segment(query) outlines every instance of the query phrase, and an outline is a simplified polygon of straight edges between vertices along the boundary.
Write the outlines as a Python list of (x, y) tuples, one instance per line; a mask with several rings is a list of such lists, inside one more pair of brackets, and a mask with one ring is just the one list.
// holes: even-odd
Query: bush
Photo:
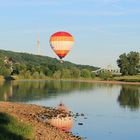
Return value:
[(40, 77), (39, 73), (38, 72), (34, 72), (36, 73), (33, 73), (32, 77), (35, 79), (39, 79)]
[(46, 78), (45, 74), (42, 72), (40, 72), (39, 77), (41, 79), (42, 79)]
[(91, 77), (93, 80), (96, 76), (97, 75), (93, 72), (91, 72)]
[(61, 72), (61, 78), (71, 78), (71, 71), (68, 69), (63, 69)]
[(71, 69), (71, 77), (74, 78), (79, 78), (81, 74), (80, 70), (78, 68), (75, 68)]
[(91, 78), (91, 72), (89, 70), (85, 69), (81, 70), (81, 77), (86, 78)]
[(103, 80), (108, 80), (112, 78), (112, 73), (108, 71), (103, 71), (105, 72), (101, 72), (99, 75), (99, 77)]
[(61, 77), (61, 71), (59, 70), (57, 71), (53, 74), (53, 78), (58, 79), (62, 78)]

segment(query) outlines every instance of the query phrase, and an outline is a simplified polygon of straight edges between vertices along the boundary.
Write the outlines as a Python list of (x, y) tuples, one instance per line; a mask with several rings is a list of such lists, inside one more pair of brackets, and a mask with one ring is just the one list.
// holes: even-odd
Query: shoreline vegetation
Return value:
[[(0, 102), (0, 119), (4, 119), (2, 117), (2, 115), (7, 116), (12, 120), (16, 120), (15, 123), (17, 123), (12, 125), (18, 125), (18, 123), (22, 124), (24, 123), (25, 127), (24, 126), (25, 130), (31, 130), (29, 131), (28, 131), (30, 135), (28, 136), (32, 136), (32, 138), (27, 138), (33, 140), (34, 139), (39, 140), (82, 140), (84, 139), (79, 136), (75, 136), (70, 132), (66, 132), (54, 127), (54, 126), (39, 118), (44, 115), (47, 118), (45, 119), (49, 119), (55, 115), (57, 115), (60, 113), (57, 109), (53, 108), (37, 106), (38, 105), (24, 104), (18, 103), (4, 102)], [(5, 125), (9, 126), (9, 124), (7, 122)], [(12, 133), (10, 129), (8, 133)], [(61, 112), (63, 115), (65, 115), (64, 112)], [(25, 138), (21, 139), (19, 140), (25, 140), (26, 138), (24, 139)], [(18, 134), (16, 131), (14, 135)], [(31, 128), (27, 128), (30, 126), (31, 126)], [(20, 134), (22, 134), (21, 132)], [(33, 136), (32, 135), (33, 132)]]
[(111, 81), (128, 82), (133, 83), (131, 82), (136, 82), (136, 83), (140, 82), (140, 67), (139, 63), (140, 59), (140, 54), (137, 52), (131, 52), (127, 54), (124, 54), (120, 55), (118, 60), (117, 61), (118, 67), (119, 65), (120, 70), (112, 70), (111, 66), (106, 69), (104, 69), (88, 65), (84, 65), (76, 64), (66, 61), (62, 63), (58, 60), (57, 59), (46, 56), (35, 55), (26, 53), (20, 53), (9, 51), (0, 50), (0, 81), (7, 80), (38, 80), (47, 80), (52, 79), (57, 80), (66, 79), (70, 80), (95, 81), (104, 81), (106, 82)]
[(13, 80), (16, 81), (21, 81), (28, 80), (26, 81), (35, 80), (43, 80), (41, 81), (46, 80), (60, 80), (64, 81), (63, 80), (67, 81), (71, 81), (84, 82), (99, 83), (103, 83), (118, 84), (127, 84), (140, 85), (140, 75), (135, 75), (137, 76), (123, 76), (115, 77), (111, 79), (107, 80), (104, 80), (98, 77), (96, 77), (93, 79), (83, 79), (85, 78), (73, 79), (70, 78), (66, 79), (58, 79), (52, 78), (36, 79), (31, 78), (29, 79), (20, 78), (13, 76), (11, 77), (6, 79), (2, 76), (0, 76), (0, 82), (9, 81)]
[(24, 122), (19, 122), (17, 119), (10, 115), (6, 113), (1, 113), (0, 111), (0, 139), (3, 140), (17, 140), (15, 139), (21, 140), (30, 139), (34, 139), (33, 132), (33, 130), (31, 126), (23, 123)]

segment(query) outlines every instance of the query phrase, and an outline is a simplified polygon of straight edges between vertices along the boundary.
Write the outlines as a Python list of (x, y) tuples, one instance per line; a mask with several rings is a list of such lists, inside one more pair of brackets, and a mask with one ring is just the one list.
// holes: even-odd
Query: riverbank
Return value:
[[(117, 81), (109, 80), (109, 81), (95, 80), (67, 80), (69, 79), (65, 80), (65, 81), (69, 81), (82, 82), (96, 83), (100, 83), (111, 84), (120, 84), (133, 85), (140, 85), (140, 82), (131, 82)], [(64, 81), (64, 80), (63, 79), (63, 81)]]
[(108, 80), (102, 80), (101, 78), (97, 77), (96, 77), (93, 79), (86, 79), (82, 78), (76, 79), (72, 79), (68, 78), (64, 79), (57, 79), (46, 77), (48, 78), (42, 79), (21, 79), (16, 77), (12, 77), (8, 79), (1, 78), (0, 82), (1, 80), (1, 82), (6, 81), (12, 81), (10, 80), (17, 81), (37, 81), (41, 80), (39, 81), (54, 80), (69, 81), (85, 82), (100, 83), (116, 84), (120, 84), (135, 85), (140, 85), (140, 75), (136, 75), (138, 76), (123, 76), (115, 77), (111, 80), (112, 79)]
[(29, 125), (27, 125), (18, 121), (17, 119), (6, 113), (1, 113), (0, 111), (0, 140), (23, 140), (27, 139), (25, 140), (29, 139), (27, 140), (31, 139), (30, 140), (34, 139), (33, 132), (33, 130), (31, 126)]
[(58, 114), (55, 113), (58, 113), (59, 115), (59, 111), (53, 108), (37, 106), (38, 105), (31, 105), (16, 103), (4, 102), (0, 102), (0, 112), (9, 114), (10, 115), (14, 117), (20, 122), (24, 122), (24, 123), (32, 126), (34, 130), (34, 134), (35, 140), (84, 140), (78, 136), (75, 136), (71, 134), (73, 133), (63, 131), (56, 128), (51, 125), (45, 121), (43, 121), (40, 117), (40, 115), (45, 113), (46, 119), (48, 119)]

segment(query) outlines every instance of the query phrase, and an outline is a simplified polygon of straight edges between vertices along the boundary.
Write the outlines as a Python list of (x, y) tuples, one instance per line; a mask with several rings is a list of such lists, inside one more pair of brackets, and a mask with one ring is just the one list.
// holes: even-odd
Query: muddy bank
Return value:
[(31, 105), (15, 103), (5, 102), (0, 102), (0, 112), (4, 112), (9, 114), (15, 117), (20, 121), (31, 125), (34, 129), (35, 140), (83, 140), (81, 137), (72, 135), (72, 133), (63, 131), (59, 129), (54, 127), (48, 123), (48, 122), (41, 119), (41, 118), (45, 113), (46, 120), (57, 116), (59, 114), (63, 115), (64, 116), (69, 116), (68, 114), (57, 110), (52, 108), (43, 107), (35, 105)]

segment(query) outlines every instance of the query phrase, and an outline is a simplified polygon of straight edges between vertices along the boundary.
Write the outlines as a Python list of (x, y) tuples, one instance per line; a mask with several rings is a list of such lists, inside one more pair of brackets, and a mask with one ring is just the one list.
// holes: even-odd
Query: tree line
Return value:
[[(9, 77), (11, 76), (16, 77), (20, 79), (44, 79), (48, 78), (61, 79), (65, 79), (69, 78), (73, 79), (77, 79), (81, 78), (85, 79), (92, 79), (96, 77), (97, 75), (93, 72), (95, 70), (99, 68), (87, 65), (78, 65), (68, 62), (61, 63), (56, 59), (44, 56), (41, 56), (24, 53), (17, 53), (9, 51), (0, 51), (0, 75), (4, 76), (5, 77)], [(140, 53), (138, 52), (131, 52), (127, 54), (125, 53), (120, 55), (117, 61), (118, 66), (122, 75), (137, 75), (140, 71)], [(109, 71), (105, 71), (101, 73), (97, 76), (99, 77), (104, 80), (108, 80), (113, 78), (113, 74)]]
[(24, 53), (19, 53), (8, 51), (0, 51), (0, 75), (2, 75), (5, 77), (13, 76), (18, 78), (21, 79), (40, 79), (53, 78), (57, 79), (76, 78), (91, 78), (95, 77), (94, 73), (91, 72), (96, 69), (98, 68), (92, 66), (86, 65), (79, 65), (69, 62), (66, 61), (62, 63), (58, 60), (57, 59), (44, 56), (41, 56)]

